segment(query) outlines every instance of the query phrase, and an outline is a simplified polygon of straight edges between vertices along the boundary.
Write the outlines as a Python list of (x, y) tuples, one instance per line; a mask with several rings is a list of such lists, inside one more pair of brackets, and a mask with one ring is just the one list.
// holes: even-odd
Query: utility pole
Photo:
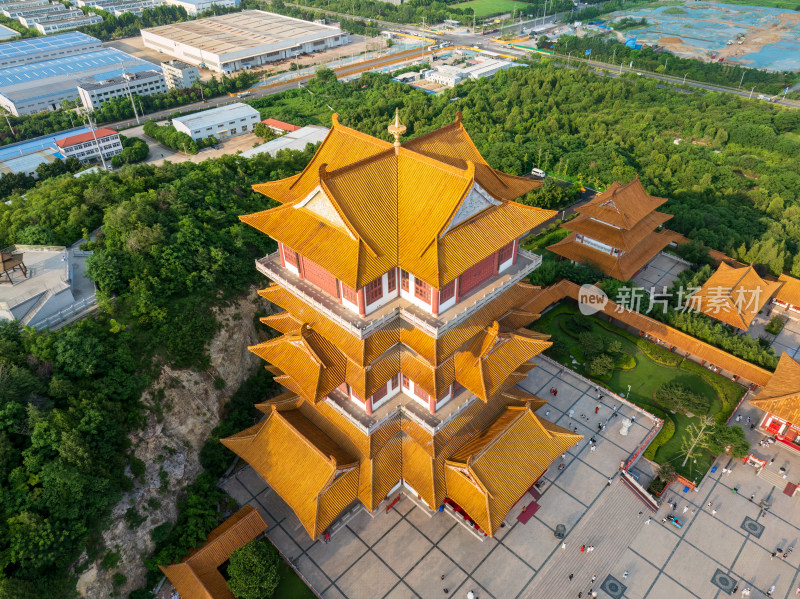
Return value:
[(423, 15), (422, 20), (422, 54), (421, 58), (422, 62), (424, 62), (425, 52), (425, 18)]
[(749, 99), (753, 98), (752, 97), (755, 86), (753, 86), (749, 95)]
[(686, 73), (685, 74), (683, 80), (683, 84), (685, 84), (686, 78), (688, 76), (688, 72)]
[(740, 90), (743, 82), (743, 80), (745, 73), (745, 71), (743, 71), (742, 74), (742, 76), (740, 80), (739, 88)]
[(125, 83), (127, 94), (131, 102), (136, 120), (137, 124), (140, 124), (140, 120), (137, 111), (136, 107), (130, 88), (126, 74), (124, 70), (124, 62), (121, 61), (122, 73), (122, 77)]
[(104, 170), (108, 170), (108, 168), (104, 158), (103, 153), (96, 135), (95, 127), (95, 123), (91, 115), (91, 112), (87, 110), (85, 114), (89, 123), (93, 138)]

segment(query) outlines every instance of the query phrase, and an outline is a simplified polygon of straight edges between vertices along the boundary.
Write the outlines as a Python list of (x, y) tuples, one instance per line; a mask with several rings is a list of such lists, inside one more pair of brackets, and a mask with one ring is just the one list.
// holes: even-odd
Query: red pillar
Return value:
[(372, 415), (373, 410), (373, 406), (372, 397), (370, 397), (366, 400), (365, 405), (365, 407), (367, 415)]
[(299, 274), (301, 279), (305, 279), (304, 272), (304, 264), (303, 257), (297, 253), (296, 254), (298, 261), (298, 266)]
[(436, 410), (436, 398), (433, 396), (429, 396), (429, 410), (431, 414), (435, 414)]
[(493, 276), (497, 276), (499, 272), (499, 252), (496, 252), (493, 254), (494, 258), (494, 269)]
[(455, 304), (459, 303), (461, 298), (460, 293), (460, 276), (455, 279), (455, 290), (454, 288), (455, 296)]
[(364, 289), (363, 287), (357, 290), (357, 298), (359, 315), (363, 317), (365, 316), (365, 298)]
[(279, 242), (279, 253), (280, 257), (281, 265), (284, 269), (286, 267), (285, 263), (284, 252), (284, 248), (283, 244)]
[(519, 240), (518, 238), (514, 240), (514, 243), (512, 253), (512, 265), (515, 265), (517, 261), (518, 255), (519, 244)]
[(341, 287), (342, 284), (340, 280), (336, 279), (337, 291), (338, 295), (337, 299), (339, 304), (343, 303), (342, 295), (343, 297), (342, 285)]
[(439, 312), (439, 290), (435, 288), (431, 288), (431, 298), (432, 296), (431, 306), (433, 315), (438, 316)]

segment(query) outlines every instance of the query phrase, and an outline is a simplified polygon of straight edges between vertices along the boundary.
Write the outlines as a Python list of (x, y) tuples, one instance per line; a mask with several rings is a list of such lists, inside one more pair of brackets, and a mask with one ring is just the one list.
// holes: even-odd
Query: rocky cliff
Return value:
[[(143, 484), (137, 481), (134, 489), (120, 500), (111, 514), (112, 523), (103, 534), (102, 542), (110, 550), (118, 550), (121, 558), (115, 568), (105, 571), (97, 560), (80, 575), (77, 588), (81, 596), (90, 599), (105, 599), (113, 593), (112, 574), (117, 571), (126, 576), (127, 582), (116, 590), (122, 598), (144, 584), (146, 573), (143, 561), (154, 549), (151, 534), (152, 529), (167, 521), (174, 523), (177, 518), (176, 498), (185, 487), (194, 481), (200, 470), (199, 451), (214, 427), (218, 424), (223, 407), (230, 396), (258, 365), (259, 359), (247, 350), (247, 346), (258, 342), (253, 316), (262, 302), (253, 288), (250, 293), (229, 306), (217, 310), (216, 316), (220, 326), (209, 347), (211, 366), (207, 371), (175, 370), (164, 366), (160, 375), (144, 393), (145, 402), (153, 408), (145, 427), (129, 436), (136, 456), (146, 464)], [(133, 530), (123, 517), (130, 507), (147, 520)], [(225, 380), (224, 388), (217, 379)]]

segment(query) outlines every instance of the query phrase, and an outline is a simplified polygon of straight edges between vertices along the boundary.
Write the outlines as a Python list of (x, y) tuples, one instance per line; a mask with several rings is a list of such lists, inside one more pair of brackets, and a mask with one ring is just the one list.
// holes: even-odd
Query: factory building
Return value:
[(168, 89), (181, 89), (190, 88), (196, 82), (200, 80), (199, 69), (195, 66), (179, 60), (171, 60), (161, 63), (161, 67), (165, 78)]
[(141, 30), (144, 46), (175, 57), (185, 62), (222, 73), (231, 73), (305, 54), (322, 51), (349, 43), (349, 35), (338, 28), (257, 10), (250, 10)]
[(76, 101), (79, 97), (76, 83), (80, 80), (90, 78), (100, 81), (120, 76), (124, 64), (124, 71), (130, 73), (158, 69), (152, 63), (139, 59), (117, 49), (109, 48), (71, 56), (4, 68), (0, 69), (0, 105), (16, 116), (61, 108), (62, 100)]
[(102, 49), (102, 43), (97, 39), (80, 32), (70, 32), (46, 38), (32, 38), (6, 43), (0, 45), (0, 70), (8, 67), (34, 63), (54, 59), (63, 59), (64, 57), (82, 54)]
[(213, 6), (224, 8), (232, 8), (238, 5), (237, 0), (165, 0), (163, 4), (183, 7), (190, 16), (196, 16), (204, 11), (209, 9)]
[(125, 97), (131, 95), (146, 96), (168, 92), (164, 76), (160, 71), (150, 70), (132, 73), (125, 72), (121, 76), (101, 81), (90, 79), (80, 81), (77, 88), (81, 102), (87, 110), (98, 110), (103, 103), (114, 98)]
[(240, 103), (235, 103), (228, 105), (173, 119), (172, 123), (176, 130), (188, 134), (195, 140), (203, 139), (211, 136), (221, 139), (251, 132), (260, 120), (260, 116), (257, 110), (248, 105)]

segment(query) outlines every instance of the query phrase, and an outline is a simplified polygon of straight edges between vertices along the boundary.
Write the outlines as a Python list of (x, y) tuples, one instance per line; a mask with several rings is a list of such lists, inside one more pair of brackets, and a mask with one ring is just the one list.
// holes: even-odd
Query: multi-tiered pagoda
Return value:
[(488, 535), (494, 535), (507, 513), (557, 458), (581, 438), (533, 414), (545, 402), (515, 386), (535, 364), (530, 359), (550, 345), (547, 337), (524, 328), (538, 316), (525, 309), (537, 289), (521, 281), (540, 264), (540, 258), (519, 248), (519, 239), (554, 213), (513, 202), (539, 183), (493, 170), (481, 157), (460, 121), (410, 141), (398, 141), (405, 129), (397, 117), (388, 130), (396, 137), (393, 144), (342, 126), (334, 114), (333, 127), (307, 167), (294, 177), (253, 186), (281, 205), (241, 219), (278, 241), (278, 251), (257, 261), (257, 268), (273, 282), (259, 294), (284, 310), (261, 320), (282, 335), (249, 349), (271, 364), (268, 368), (288, 391), (258, 406), (267, 416), (261, 422), (222, 442), (248, 462), (290, 507), (313, 539), (323, 534), (347, 507), (359, 501), (371, 512), (401, 488), (434, 510), (447, 500)]
[(547, 248), (553, 252), (575, 262), (591, 264), (610, 276), (625, 281), (631, 278), (671, 242), (670, 236), (655, 232), (657, 228), (673, 216), (655, 210), (668, 200), (651, 196), (644, 189), (637, 175), (634, 180), (626, 184), (615, 182), (604, 192), (598, 195), (578, 210), (579, 216), (562, 226), (574, 232), (559, 242)]

